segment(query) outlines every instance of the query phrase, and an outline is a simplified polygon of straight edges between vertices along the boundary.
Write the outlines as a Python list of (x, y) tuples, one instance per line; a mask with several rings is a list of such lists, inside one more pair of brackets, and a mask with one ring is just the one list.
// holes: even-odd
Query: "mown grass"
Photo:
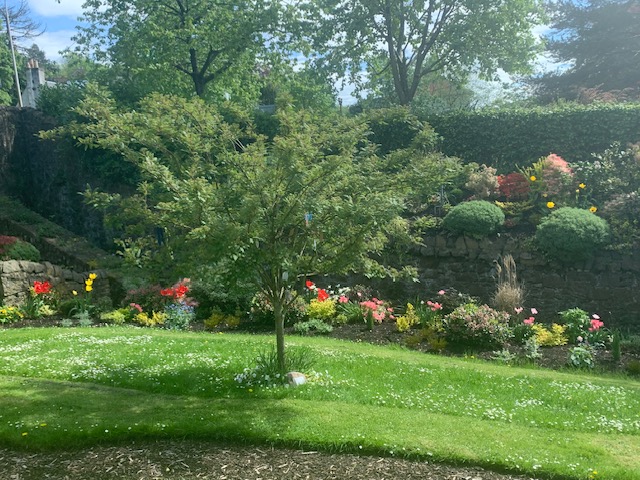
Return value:
[(32, 329), (0, 330), (0, 385), (1, 389), (0, 443), (8, 447), (43, 450), (144, 438), (193, 438), (266, 443), (434, 459), (448, 462), (467, 463), (549, 477), (625, 479), (640, 479), (640, 383), (629, 379), (518, 368), (327, 339), (288, 337), (289, 349), (310, 348), (317, 358), (313, 382), (296, 389), (241, 387), (233, 378), (274, 342), (270, 336), (194, 334), (130, 328), (97, 329)]

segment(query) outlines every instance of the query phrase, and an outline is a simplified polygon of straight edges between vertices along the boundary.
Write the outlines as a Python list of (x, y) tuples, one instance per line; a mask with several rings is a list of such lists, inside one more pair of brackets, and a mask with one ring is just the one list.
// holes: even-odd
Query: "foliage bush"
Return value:
[(564, 262), (571, 262), (585, 260), (598, 248), (607, 244), (609, 237), (609, 228), (606, 221), (587, 210), (569, 207), (563, 207), (553, 212), (541, 221), (536, 230), (535, 239), (539, 247), (552, 258)]
[(312, 299), (309, 304), (307, 310), (307, 314), (310, 319), (317, 319), (323, 321), (331, 321), (336, 314), (336, 304), (335, 300), (331, 299), (327, 299), (322, 301), (316, 299)]
[(477, 111), (461, 111), (425, 118), (442, 138), (441, 149), (446, 155), (457, 156), (468, 162), (487, 163), (497, 168), (502, 173), (516, 171), (518, 166), (526, 165), (551, 152), (556, 152), (571, 163), (590, 160), (591, 153), (604, 151), (615, 141), (625, 144), (638, 141), (640, 134), (640, 104), (601, 104), (583, 105), (566, 103), (550, 107), (486, 109)]
[(497, 311), (486, 305), (467, 304), (459, 307), (444, 317), (443, 324), (445, 331), (445, 338), (449, 344), (466, 347), (490, 350), (503, 347), (511, 337), (511, 331), (509, 327), (509, 314)]
[(379, 154), (384, 155), (396, 150), (406, 149), (414, 146), (425, 152), (434, 152), (440, 139), (431, 126), (421, 121), (406, 107), (393, 107), (382, 109), (370, 110), (365, 115), (371, 134), (368, 140), (379, 146)]
[(468, 179), (464, 187), (471, 192), (473, 200), (481, 200), (495, 198), (499, 191), (498, 177), (496, 175), (496, 169), (483, 164), (482, 165), (472, 164)]
[(498, 230), (504, 223), (505, 218), (504, 214), (499, 207), (489, 202), (481, 200), (465, 202), (455, 206), (445, 217), (443, 223), (443, 228), (456, 233), (460, 233), (478, 237), (486, 236)]
[(535, 335), (534, 337), (539, 346), (559, 346), (567, 344), (568, 339), (565, 334), (566, 326), (557, 324), (553, 324), (550, 329), (536, 323), (532, 328)]
[(40, 262), (40, 253), (36, 247), (31, 244), (16, 237), (10, 236), (0, 235), (0, 260), (23, 260), (36, 262)]
[(194, 307), (181, 303), (172, 303), (174, 304), (167, 305), (164, 310), (164, 327), (173, 330), (186, 330), (195, 317)]
[(413, 304), (409, 303), (407, 305), (405, 314), (396, 318), (396, 327), (399, 332), (403, 332), (408, 330), (415, 325), (420, 324), (420, 319)]
[(327, 323), (318, 318), (317, 318), (304, 322), (299, 322), (293, 325), (293, 330), (297, 333), (303, 335), (309, 334), (311, 331), (321, 334), (327, 334), (333, 332), (333, 327)]
[(125, 305), (136, 304), (140, 306), (144, 312), (159, 312), (164, 310), (165, 304), (165, 300), (160, 294), (162, 287), (159, 285), (153, 285), (149, 286), (146, 286), (134, 289), (128, 291), (123, 302)]

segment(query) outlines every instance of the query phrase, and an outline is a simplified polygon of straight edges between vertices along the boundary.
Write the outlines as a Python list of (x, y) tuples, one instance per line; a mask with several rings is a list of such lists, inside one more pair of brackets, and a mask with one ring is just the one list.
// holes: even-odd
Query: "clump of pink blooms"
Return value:
[(360, 305), (363, 311), (363, 315), (366, 321), (366, 319), (370, 312), (374, 320), (379, 323), (383, 322), (386, 318), (393, 320), (395, 319), (393, 312), (393, 308), (387, 307), (383, 301), (377, 298), (373, 298), (370, 300), (360, 302)]
[(604, 322), (601, 321), (599, 316), (597, 314), (593, 314), (591, 319), (590, 321), (591, 327), (588, 329), (590, 333), (591, 332), (597, 331), (602, 327), (604, 326)]

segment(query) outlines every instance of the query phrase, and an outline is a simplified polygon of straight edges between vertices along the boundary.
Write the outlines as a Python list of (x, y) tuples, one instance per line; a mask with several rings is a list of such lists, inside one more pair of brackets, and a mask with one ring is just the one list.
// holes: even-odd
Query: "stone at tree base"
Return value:
[(297, 372), (288, 372), (287, 375), (287, 380), (289, 385), (292, 386), (297, 386), (302, 385), (306, 383), (306, 377), (303, 373)]

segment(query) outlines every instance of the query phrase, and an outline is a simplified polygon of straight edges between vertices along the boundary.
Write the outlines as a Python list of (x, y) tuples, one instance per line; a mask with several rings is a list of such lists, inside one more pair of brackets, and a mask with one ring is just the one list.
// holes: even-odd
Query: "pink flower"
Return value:
[(338, 300), (339, 303), (348, 303), (349, 301), (349, 300), (346, 296), (342, 295), (341, 295)]
[(436, 293), (439, 295), (443, 295), (447, 292), (444, 290), (440, 290)]
[(603, 325), (604, 327), (604, 323), (599, 320), (594, 318), (594, 319), (591, 320), (591, 326), (589, 329), (590, 332), (593, 332), (599, 330)]
[(595, 314), (593, 314), (592, 317), (593, 319), (600, 320), (600, 319), (599, 315)]
[(430, 305), (431, 306), (431, 310), (434, 311), (434, 312), (442, 309), (442, 305), (439, 303), (435, 302)]
[(130, 303), (130, 307), (136, 310), (140, 313), (144, 312), (143, 311), (142, 307), (138, 304), (134, 303)]
[(523, 307), (515, 307), (514, 309), (516, 313), (517, 314), (518, 314), (522, 313), (523, 309)]
[(535, 321), (535, 319), (533, 316), (528, 318), (522, 321), (526, 325), (533, 325)]
[(533, 315), (537, 315), (538, 313), (537, 309), (535, 308), (531, 308), (531, 314)]

